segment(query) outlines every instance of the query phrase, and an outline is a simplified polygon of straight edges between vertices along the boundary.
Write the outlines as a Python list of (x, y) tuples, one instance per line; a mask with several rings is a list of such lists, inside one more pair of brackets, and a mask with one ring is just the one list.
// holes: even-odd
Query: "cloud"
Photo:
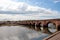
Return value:
[(9, 0), (1, 0), (3, 1), (0, 0), (0, 20), (35, 20), (46, 19), (55, 18), (59, 18), (60, 16), (60, 12), (49, 9), (44, 8), (37, 6), (30, 5), (24, 2), (16, 2), (16, 0), (15, 1)]
[(60, 2), (60, 0), (53, 0), (54, 3), (56, 3)]
[[(44, 8), (36, 6), (33, 6), (28, 4), (24, 2), (15, 2), (10, 0), (6, 1), (8, 0), (3, 0), (1, 1), (0, 2), (0, 12), (3, 13), (5, 12), (8, 13), (12, 12), (13, 14), (13, 12), (16, 13), (24, 13), (24, 14), (28, 13), (26, 14), (31, 13), (29, 14), (34, 13), (52, 13), (53, 11), (49, 9)], [(4, 12), (2, 12), (2, 11), (3, 11)]]
[(18, 14), (20, 15), (16, 14), (12, 15), (13, 14), (8, 15), (10, 14), (0, 14), (0, 22), (1, 20), (4, 21), (8, 21), (6, 20), (15, 21), (22, 20), (26, 20), (37, 19), (37, 17), (35, 16), (25, 16)]

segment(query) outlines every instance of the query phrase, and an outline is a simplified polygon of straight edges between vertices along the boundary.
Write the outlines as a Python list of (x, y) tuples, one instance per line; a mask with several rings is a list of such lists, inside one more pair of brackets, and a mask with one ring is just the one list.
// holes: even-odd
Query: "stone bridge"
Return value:
[[(35, 30), (41, 30), (41, 27), (43, 27), (43, 32), (47, 33), (47, 32), (51, 32), (49, 31), (48, 26), (49, 23), (53, 23), (53, 25), (55, 25), (56, 28), (56, 31), (60, 31), (60, 19), (46, 19), (46, 20), (25, 20), (25, 21), (21, 21), (20, 24), (22, 24), (22, 25), (28, 25), (31, 26), (36, 29)], [(34, 26), (34, 27), (33, 27)]]
[(0, 21), (0, 26), (3, 25), (25, 25), (26, 27), (26, 25), (30, 27), (30, 28), (34, 28), (36, 30), (41, 30), (41, 26), (43, 28), (43, 32), (47, 33), (51, 33), (50, 32), (48, 28), (48, 25), (49, 23), (53, 23), (55, 25), (56, 29), (56, 31), (60, 31), (60, 19), (46, 19), (44, 20), (28, 20), (16, 21)]

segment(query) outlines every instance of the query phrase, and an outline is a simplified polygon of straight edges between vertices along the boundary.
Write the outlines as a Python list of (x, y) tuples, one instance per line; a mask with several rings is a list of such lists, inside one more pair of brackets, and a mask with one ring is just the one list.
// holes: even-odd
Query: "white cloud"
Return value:
[(37, 17), (35, 16), (26, 16), (15, 14), (14, 15), (10, 14), (11, 15), (7, 14), (0, 14), (0, 22), (1, 20), (4, 21), (11, 20), (9, 21), (15, 20), (13, 21), (20, 20), (28, 20), (29, 18), (29, 20), (33, 19), (37, 19)]
[(3, 11), (7, 10), (5, 11), (17, 10), (19, 5), (22, 6), (24, 4), (20, 2), (20, 3), (15, 2), (8, 0), (1, 0), (3, 1), (0, 0), (0, 4), (1, 10), (5, 10)]
[[(30, 20), (34, 19), (35, 20), (42, 19), (55, 18), (59, 18), (60, 16), (60, 12), (51, 10), (52, 9), (48, 9), (36, 6), (33, 6), (23, 2), (18, 2), (10, 0), (0, 0), (0, 13), (8, 13), (6, 14), (0, 14), (0, 20), (28, 20), (26, 19)], [(17, 13), (13, 15), (12, 15), (13, 13)], [(12, 13), (12, 14), (8, 14), (11, 13)], [(16, 14), (19, 13), (21, 14)], [(22, 15), (22, 13), (23, 13), (23, 14)]]

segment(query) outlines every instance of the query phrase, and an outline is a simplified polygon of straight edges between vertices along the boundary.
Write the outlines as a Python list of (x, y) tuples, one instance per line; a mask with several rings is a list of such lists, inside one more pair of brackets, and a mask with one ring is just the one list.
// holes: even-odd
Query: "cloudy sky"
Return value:
[(60, 0), (0, 0), (0, 20), (35, 20), (48, 19), (56, 18), (60, 18)]

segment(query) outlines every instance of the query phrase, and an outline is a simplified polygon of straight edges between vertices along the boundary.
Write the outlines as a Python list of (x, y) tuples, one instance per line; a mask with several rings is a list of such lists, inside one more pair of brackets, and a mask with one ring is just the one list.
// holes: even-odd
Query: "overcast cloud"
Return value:
[(0, 19), (3, 20), (11, 20), (9, 19), (16, 20), (31, 20), (35, 19), (33, 20), (46, 19), (55, 18), (59, 18), (60, 16), (59, 17), (60, 13), (60, 12), (53, 10), (44, 8), (37, 6), (30, 5), (24, 2), (16, 2), (16, 0), (15, 1), (9, 0), (0, 0)]

